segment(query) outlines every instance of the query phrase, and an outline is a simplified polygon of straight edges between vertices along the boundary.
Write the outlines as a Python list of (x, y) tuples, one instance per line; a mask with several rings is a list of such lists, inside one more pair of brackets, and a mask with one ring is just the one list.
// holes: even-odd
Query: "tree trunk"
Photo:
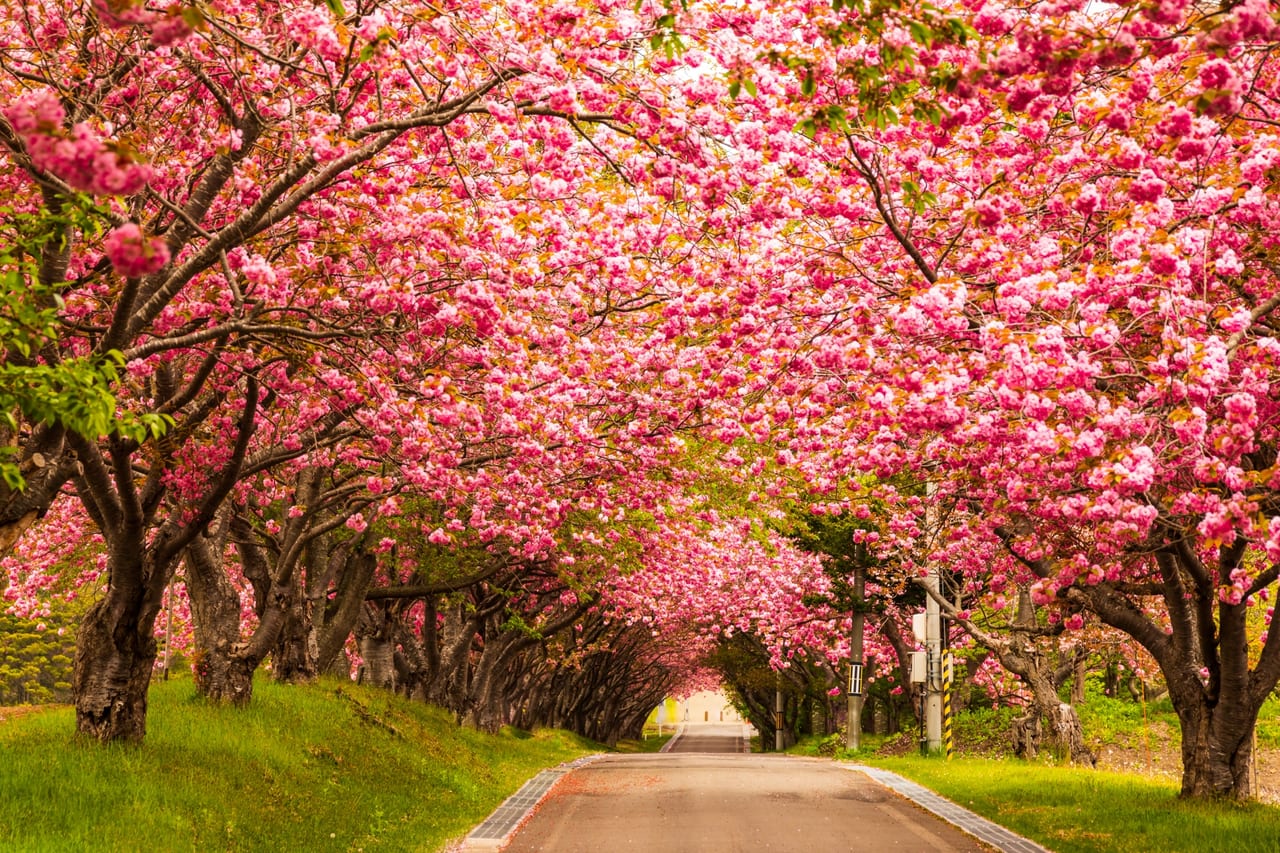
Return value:
[(271, 653), (271, 669), (273, 678), (279, 683), (313, 683), (319, 677), (319, 645), (313, 619), (313, 602), (303, 592), (295, 574), (288, 590), (289, 596), (280, 633)]
[(1202, 700), (1198, 707), (1187, 713), (1180, 713), (1183, 769), (1181, 796), (1185, 798), (1227, 798), (1244, 800), (1252, 797), (1253, 739), (1256, 714), (1249, 715), (1245, 709), (1217, 707), (1211, 709)]
[(222, 540), (198, 536), (188, 547), (186, 554), (186, 583), (191, 605), (195, 644), (194, 663), (194, 679), (198, 692), (212, 702), (243, 707), (250, 703), (252, 696), (252, 678), (258, 662), (234, 656), (233, 652), (240, 639), (241, 602), (238, 593), (224, 570), (221, 556)]
[[(1096, 767), (1096, 758), (1086, 744), (1078, 713), (1073, 706), (1059, 699), (1056, 686), (1046, 671), (1047, 665), (1035, 654), (1025, 655), (1006, 651), (999, 654), (1002, 663), (1011, 671), (1016, 673), (1031, 690), (1033, 698), (1030, 713), (1050, 723), (1053, 740), (1069, 757), (1072, 763), (1091, 768)], [(1034, 726), (1029, 723), (1024, 727), (1025, 745), (1029, 745), (1027, 758), (1034, 756), (1039, 734), (1043, 731), (1037, 721)]]
[(157, 644), (153, 634), (154, 622), (160, 608), (142, 607), (138, 597), (124, 595), (112, 587), (103, 599), (93, 605), (84, 617), (77, 635), (72, 684), (75, 706), (77, 731), (105, 742), (119, 740), (140, 742), (145, 738), (148, 688), (157, 656)]
[(172, 528), (164, 526), (150, 543), (143, 543), (143, 527), (129, 524), (109, 547), (108, 572), (109, 581), (106, 595), (88, 610), (78, 632), (72, 679), (77, 731), (105, 742), (117, 740), (140, 742), (145, 738), (148, 688), (159, 650), (153, 631), (178, 556), (169, 547)]
[(195, 682), (198, 692), (211, 702), (245, 708), (252, 700), (253, 676), (256, 669), (256, 663), (229, 654), (220, 649), (216, 652), (198, 656), (194, 669)]
[[(371, 584), (377, 564), (376, 556), (357, 549), (346, 555), (335, 598), (325, 607), (323, 627), (317, 633), (318, 641), (317, 662), (321, 671), (330, 671), (338, 660), (342, 657), (341, 653), (359, 617), (366, 592)], [(349, 672), (349, 668), (344, 660), (341, 665)]]
[(895, 733), (900, 730), (901, 711), (905, 708), (910, 711), (916, 723), (920, 721), (920, 711), (910, 699), (913, 688), (910, 681), (911, 651), (902, 636), (900, 628), (890, 615), (885, 615), (880, 624), (880, 630), (883, 636), (888, 639), (895, 652), (898, 685), (904, 688), (902, 695), (906, 699), (894, 699), (891, 694), (888, 701), (894, 704), (891, 714), (889, 733)]
[(357, 632), (360, 654), (363, 660), (361, 682), (392, 690), (396, 687), (396, 671), (394, 657), (395, 647), (391, 624), (394, 618), (383, 605), (368, 604), (359, 618)]
[(1055, 737), (1059, 744), (1068, 751), (1072, 763), (1091, 768), (1096, 766), (1096, 757), (1085, 743), (1082, 726), (1076, 708), (1069, 703), (1059, 702), (1054, 708), (1048, 710), (1048, 717), (1053, 723)]
[(1075, 706), (1081, 705), (1085, 702), (1086, 694), (1086, 680), (1088, 669), (1088, 657), (1078, 654), (1074, 662), (1071, 698), (1071, 704)]
[(1027, 713), (1013, 721), (1012, 734), (1012, 747), (1015, 755), (1025, 760), (1033, 760), (1038, 753), (1042, 738), (1042, 719), (1038, 709), (1033, 705), (1026, 709)]
[[(96, 522), (108, 544), (108, 585), (105, 597), (89, 609), (78, 634), (72, 681), (78, 731), (102, 740), (141, 741), (145, 735), (148, 686), (158, 651), (153, 629), (177, 561), (215, 518), (221, 504), (236, 482), (253, 429), (258, 396), (256, 381), (251, 375), (246, 386), (245, 404), (231, 458), (214, 476), (200, 503), (182, 506), (157, 526), (154, 514), (164, 498), (160, 477), (149, 478), (146, 490), (120, 489), (97, 446), (76, 435), (69, 437), (84, 467), (76, 479), (76, 491), (88, 515)], [(112, 465), (126, 469), (137, 448), (113, 440), (110, 446)]]

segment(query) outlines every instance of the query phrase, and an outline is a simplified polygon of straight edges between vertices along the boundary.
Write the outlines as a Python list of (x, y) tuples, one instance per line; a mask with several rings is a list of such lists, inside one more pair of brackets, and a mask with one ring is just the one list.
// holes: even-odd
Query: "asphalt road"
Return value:
[(748, 751), (746, 743), (749, 742), (748, 728), (741, 724), (722, 725), (716, 724), (687, 726), (684, 734), (673, 741), (668, 751), (674, 753), (731, 753), (740, 754)]
[(609, 756), (565, 775), (504, 849), (510, 853), (594, 853), (623, 850), (663, 853), (758, 853), (762, 851), (808, 853), (874, 851), (989, 851), (987, 847), (859, 773), (840, 768), (828, 760), (673, 751), (665, 754)]

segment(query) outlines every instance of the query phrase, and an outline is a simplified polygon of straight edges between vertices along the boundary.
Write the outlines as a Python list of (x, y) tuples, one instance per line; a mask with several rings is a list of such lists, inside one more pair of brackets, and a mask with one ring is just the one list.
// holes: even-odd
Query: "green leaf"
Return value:
[(806, 71), (805, 75), (802, 81), (801, 92), (806, 97), (812, 97), (816, 92), (816, 83), (812, 67), (808, 67)]
[(909, 21), (908, 27), (913, 39), (918, 43), (932, 48), (933, 40), (933, 31), (921, 21)]
[(345, 19), (347, 15), (345, 8), (341, 0), (325, 0), (326, 4), (338, 19)]

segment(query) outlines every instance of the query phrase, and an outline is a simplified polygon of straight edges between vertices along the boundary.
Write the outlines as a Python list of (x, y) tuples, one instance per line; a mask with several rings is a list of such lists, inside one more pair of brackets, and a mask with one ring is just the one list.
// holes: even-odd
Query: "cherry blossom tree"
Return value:
[[(589, 152), (626, 187), (643, 168), (654, 137), (689, 161), (707, 161), (699, 136), (664, 103), (664, 93), (643, 83), (633, 62), (633, 40), (652, 24), (615, 9), (543, 19), (522, 7), (470, 7), (425, 16), (389, 3), (332, 15), (307, 4), (250, 9), (234, 2), (157, 11), (129, 3), (82, 6), (48, 2), (10, 10), (5, 19), (7, 189), (30, 210), (62, 211), (77, 192), (104, 198), (109, 232), (97, 235), (69, 223), (44, 249), (38, 268), (44, 285), (64, 287), (64, 350), (98, 358), (120, 351), (132, 381), (126, 410), (171, 416), (179, 425), (157, 456), (143, 435), (98, 439), (54, 424), (24, 431), (20, 457), (45, 462), (20, 492), (10, 488), (0, 522), (13, 538), (54, 500), (62, 484), (71, 481), (109, 543), (108, 594), (86, 622), (80, 649), (79, 726), (105, 739), (142, 737), (155, 612), (178, 559), (209, 524), (243, 472), (265, 409), (281, 405), (299, 379), (336, 381), (321, 354), (344, 335), (355, 312), (416, 323), (397, 356), (409, 363), (458, 325), (491, 337), (500, 316), (491, 287), (510, 288), (511, 281), (485, 278), (483, 263), (465, 245), (482, 225), (465, 214), (493, 190), (491, 153), (512, 141), (512, 162), (538, 202), (552, 201), (585, 170), (568, 152)], [(187, 440), (202, 430), (226, 440), (212, 476), (173, 479)], [(378, 232), (359, 225), (363, 215), (382, 204), (398, 203), (404, 219), (381, 218)], [(351, 414), (340, 401), (327, 412), (310, 412), (313, 423)], [(146, 476), (138, 485), (131, 472), (146, 457)], [(417, 246), (405, 243), (406, 232), (430, 235)], [(479, 231), (491, 246), (507, 236)]]
[[(844, 447), (809, 461), (816, 482), (842, 458), (884, 478), (906, 468), (936, 485), (928, 505), (900, 500), (899, 543), (935, 537), (938, 513), (952, 509), (967, 520), (934, 555), (998, 594), (1018, 577), (973, 557), (1002, 548), (1031, 581), (1036, 603), (1053, 606), (1068, 631), (1092, 617), (1135, 638), (1159, 664), (1182, 724), (1183, 794), (1248, 796), (1253, 720), (1280, 677), (1280, 659), (1270, 631), (1254, 658), (1248, 652), (1249, 607), (1262, 605), (1276, 580), (1270, 479), (1275, 462), (1270, 385), (1276, 282), (1270, 221), (1274, 215), (1271, 170), (1277, 143), (1269, 113), (1275, 93), (1276, 18), (1266, 3), (1240, 3), (1209, 9), (1179, 3), (1102, 8), (1063, 3), (1026, 17), (1000, 4), (986, 4), (969, 20), (976, 34), (964, 45), (903, 33), (911, 55), (901, 68), (922, 86), (906, 103), (940, 107), (891, 122), (861, 121), (851, 107), (858, 93), (815, 84), (810, 128), (834, 168), (817, 195), (845, 248), (825, 264), (851, 304), (868, 308), (832, 336), (830, 361), (841, 366), (850, 431)], [(840, 67), (839, 50), (821, 68)]]

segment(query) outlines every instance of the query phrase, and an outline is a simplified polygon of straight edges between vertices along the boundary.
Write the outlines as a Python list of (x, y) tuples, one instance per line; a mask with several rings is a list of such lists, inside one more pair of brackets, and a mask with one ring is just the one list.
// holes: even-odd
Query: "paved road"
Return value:
[(897, 851), (950, 851), (976, 853), (990, 849), (943, 821), (904, 800), (861, 773), (843, 769), (827, 760), (698, 753), (609, 756), (565, 775), (504, 849), (510, 853), (593, 853), (622, 850), (662, 853), (826, 853)]
[(740, 753), (749, 752), (749, 737), (747, 728), (741, 724), (693, 724), (685, 726), (683, 734), (673, 740), (667, 752), (682, 753)]

